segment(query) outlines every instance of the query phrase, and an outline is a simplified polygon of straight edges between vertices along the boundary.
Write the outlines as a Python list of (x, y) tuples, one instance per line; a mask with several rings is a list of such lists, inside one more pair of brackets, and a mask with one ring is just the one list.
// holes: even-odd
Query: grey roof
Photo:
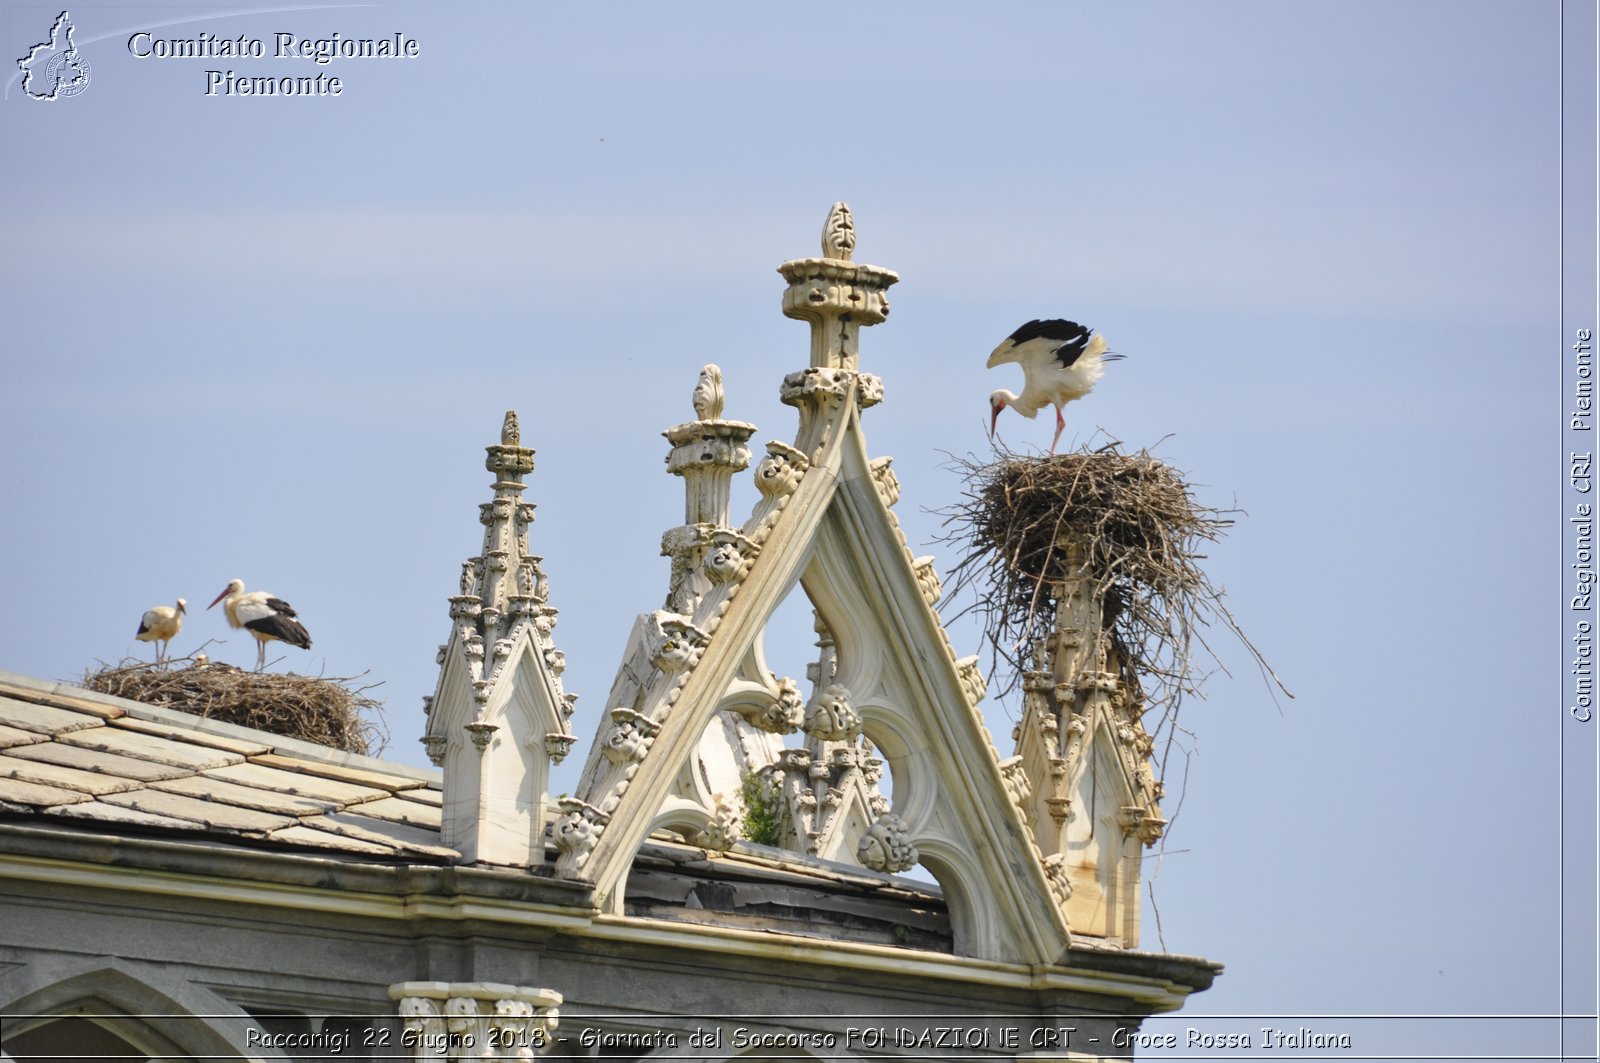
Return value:
[(0, 672), (0, 815), (77, 822), (107, 831), (193, 833), (214, 840), (230, 838), (245, 844), (410, 862), (453, 863), (460, 854), (440, 844), (441, 786), (438, 772), (407, 767), (69, 686)]

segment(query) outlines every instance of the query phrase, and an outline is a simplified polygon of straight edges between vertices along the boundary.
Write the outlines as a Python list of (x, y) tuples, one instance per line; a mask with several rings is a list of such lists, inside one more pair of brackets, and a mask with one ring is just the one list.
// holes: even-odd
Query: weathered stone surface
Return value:
[(105, 795), (100, 799), (105, 803), (196, 823), (214, 829), (264, 833), (292, 825), (295, 821), (291, 818), (150, 789)]
[(337, 850), (374, 855), (393, 855), (393, 847), (358, 840), (354, 838), (298, 824), (272, 832), (269, 836), (271, 840), (288, 844), (309, 846), (321, 849)]
[(454, 850), (438, 845), (438, 833), (348, 812), (341, 812), (304, 820), (305, 825), (359, 840), (429, 855), (450, 858), (460, 855)]
[(71, 767), (115, 777), (147, 781), (182, 777), (192, 773), (187, 768), (103, 752), (90, 748), (48, 742), (43, 744), (13, 747), (6, 751), (8, 756)]
[(0, 697), (0, 723), (22, 730), (48, 735), (56, 735), (64, 732), (89, 728), (99, 728), (104, 726), (103, 721), (96, 717), (60, 708)]
[(129, 790), (143, 785), (141, 781), (113, 776), (107, 774), (9, 756), (0, 755), (0, 777), (67, 789), (95, 795)]
[(201, 775), (150, 784), (152, 789), (207, 801), (277, 814), (297, 817), (322, 814), (337, 809), (337, 803), (303, 796), (250, 787)]
[(161, 827), (172, 829), (199, 830), (201, 826), (191, 821), (153, 814), (134, 809), (92, 800), (63, 806), (51, 807), (45, 810), (50, 816), (89, 820), (111, 825), (118, 824)]
[(9, 778), (0, 778), (0, 800), (20, 805), (39, 807), (74, 803), (89, 800), (91, 796), (83, 792)]
[[(267, 766), (261, 762), (264, 758), (255, 758), (252, 762), (210, 769), (204, 773), (207, 777), (227, 781), (254, 788), (294, 794), (341, 805), (380, 798), (388, 794), (387, 790), (344, 782), (315, 775), (304, 774), (285, 768)], [(299, 763), (281, 757), (273, 758), (276, 763), (293, 765)]]
[(396, 774), (387, 774), (347, 765), (314, 761), (297, 757), (290, 757), (275, 753), (270, 753), (250, 758), (252, 763), (269, 767), (283, 768), (302, 775), (309, 775), (366, 787), (376, 787), (391, 791), (419, 788), (426, 785), (423, 781), (412, 779)]
[(236, 739), (201, 730), (187, 728), (124, 716), (115, 722), (113, 726), (145, 734), (162, 737), (189, 744), (209, 747), (249, 756), (270, 753), (274, 747), (266, 742), (254, 742)]
[(349, 811), (362, 815), (436, 832), (440, 829), (441, 813), (439, 808), (420, 802), (402, 800), (398, 798), (390, 797), (349, 806)]
[(47, 740), (48, 736), (38, 733), (8, 726), (0, 725), (0, 749), (10, 748), (14, 746), (32, 744)]
[(101, 752), (127, 756), (197, 771), (241, 762), (245, 759), (239, 754), (203, 747), (199, 747), (109, 726), (98, 726), (91, 730), (66, 732), (58, 736), (58, 741)]

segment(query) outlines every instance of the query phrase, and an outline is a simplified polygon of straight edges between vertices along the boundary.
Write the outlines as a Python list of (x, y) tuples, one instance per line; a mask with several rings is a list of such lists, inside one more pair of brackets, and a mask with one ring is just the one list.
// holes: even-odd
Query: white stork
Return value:
[(181, 630), (183, 616), (186, 612), (186, 600), (180, 597), (174, 606), (157, 606), (145, 611), (135, 637), (139, 641), (156, 642), (156, 663), (160, 664), (165, 656), (170, 642)]
[(1008, 406), (1031, 420), (1046, 403), (1055, 406), (1057, 425), (1050, 451), (1053, 455), (1064, 427), (1063, 405), (1088, 394), (1103, 374), (1103, 363), (1121, 359), (1123, 355), (1107, 352), (1104, 337), (1075, 322), (1061, 319), (1031, 320), (1020, 327), (995, 349), (987, 361), (987, 368), (1013, 362), (1021, 365), (1025, 374), (1024, 389), (1020, 397), (1005, 389), (994, 391), (990, 397), (992, 438), (1000, 411)]
[(258, 642), (257, 672), (264, 667), (266, 643), (277, 639), (309, 651), (312, 643), (306, 628), (298, 621), (296, 612), (287, 602), (264, 591), (245, 593), (243, 580), (233, 579), (207, 608), (223, 602), (228, 622), (233, 629), (247, 629)]

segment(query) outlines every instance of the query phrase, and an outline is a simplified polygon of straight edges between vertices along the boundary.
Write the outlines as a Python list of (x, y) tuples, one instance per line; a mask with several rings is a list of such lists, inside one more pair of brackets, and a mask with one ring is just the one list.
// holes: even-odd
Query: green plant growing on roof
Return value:
[(743, 804), (742, 834), (751, 843), (772, 846), (780, 845), (782, 837), (782, 797), (778, 790), (762, 772), (753, 772), (743, 778), (740, 794)]

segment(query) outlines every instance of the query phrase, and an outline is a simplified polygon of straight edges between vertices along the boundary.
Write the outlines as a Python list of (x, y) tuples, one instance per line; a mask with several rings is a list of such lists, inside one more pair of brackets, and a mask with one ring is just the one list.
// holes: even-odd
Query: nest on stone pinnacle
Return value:
[(319, 677), (243, 671), (230, 665), (184, 657), (161, 665), (128, 661), (87, 673), (82, 684), (91, 690), (364, 755), (376, 754), (388, 741), (381, 720), (382, 703), (366, 694), (373, 687), (352, 685), (362, 677)]
[(970, 589), (975, 601), (964, 610), (980, 614), (992, 652), (991, 673), (1001, 694), (1013, 688), (1032, 665), (1033, 648), (1055, 625), (1054, 587), (1080, 571), (1094, 579), (1114, 653), (1130, 689), (1145, 692), (1146, 729), (1155, 735), (1174, 721), (1181, 698), (1196, 691), (1205, 677), (1194, 660), (1197, 647), (1214, 662), (1202, 630), (1216, 622), (1237, 636), (1270, 676), (1271, 672), (1222, 603), (1223, 594), (1200, 567), (1205, 544), (1218, 541), (1232, 524), (1231, 513), (1197, 504), (1182, 473), (1144, 451), (1126, 453), (1116, 444), (1041, 458), (999, 451), (996, 460), (953, 459), (967, 484), (961, 501), (943, 513), (947, 532), (942, 541), (956, 544), (963, 554), (951, 573), (951, 596)]

